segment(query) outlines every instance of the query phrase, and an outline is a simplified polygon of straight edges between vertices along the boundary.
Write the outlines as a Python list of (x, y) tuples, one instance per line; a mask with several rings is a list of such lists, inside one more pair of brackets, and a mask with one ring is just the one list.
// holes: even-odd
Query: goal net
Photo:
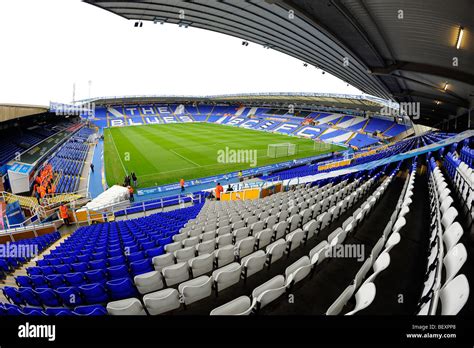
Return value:
[(316, 140), (314, 142), (314, 151), (317, 152), (328, 152), (331, 148), (331, 144), (322, 141)]
[(297, 144), (287, 143), (284, 143), (280, 144), (270, 144), (268, 145), (267, 154), (268, 157), (273, 158), (286, 157), (294, 155), (298, 153), (298, 146)]

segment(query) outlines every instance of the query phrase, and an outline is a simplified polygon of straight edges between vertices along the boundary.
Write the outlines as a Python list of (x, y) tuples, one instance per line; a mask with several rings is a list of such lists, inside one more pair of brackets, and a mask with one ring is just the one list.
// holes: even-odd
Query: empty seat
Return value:
[(210, 254), (204, 254), (193, 258), (188, 261), (189, 266), (193, 277), (197, 277), (204, 274), (211, 272), (213, 270), (214, 260), (214, 256), (211, 252)]
[(241, 259), (241, 264), (243, 269), (242, 273), (245, 280), (250, 276), (254, 274), (263, 269), (266, 261), (267, 255), (263, 250), (259, 250)]
[(250, 232), (250, 228), (248, 227), (244, 227), (236, 230), (234, 230), (233, 235), (234, 239), (234, 243), (236, 243), (245, 238), (249, 236)]
[(312, 265), (317, 265), (321, 263), (326, 257), (327, 255), (326, 251), (329, 250), (329, 245), (327, 241), (323, 241), (311, 249), (309, 255), (311, 262)]
[(217, 236), (220, 236), (225, 235), (229, 233), (231, 233), (231, 226), (222, 226), (224, 227), (219, 227), (217, 230)]
[(235, 254), (240, 258), (241, 258), (250, 254), (254, 251), (255, 241), (255, 237), (250, 236), (243, 239), (236, 243), (235, 248)]
[(185, 239), (189, 237), (188, 236), (187, 233), (180, 233), (173, 236), (173, 242), (181, 242)]
[(288, 250), (289, 252), (299, 247), (303, 240), (305, 236), (304, 230), (300, 229), (294, 230), (296, 231), (291, 232), (286, 236), (286, 240), (288, 245)]
[(173, 243), (172, 243), (165, 245), (165, 250), (167, 253), (171, 253), (181, 249), (182, 247), (182, 242), (175, 242)]
[(259, 221), (254, 223), (251, 225), (251, 232), (254, 237), (258, 232), (262, 231), (265, 227), (265, 222), (263, 221)]
[(168, 266), (161, 270), (163, 277), (167, 286), (171, 286), (182, 282), (189, 279), (189, 275), (188, 264), (187, 262), (182, 262), (174, 265)]
[(355, 308), (351, 311), (345, 314), (348, 315), (352, 315), (368, 307), (373, 301), (376, 295), (376, 288), (374, 284), (372, 283), (364, 283), (360, 288), (355, 295), (356, 303)]
[(126, 298), (134, 297), (138, 295), (137, 290), (134, 285), (130, 278), (123, 278), (121, 279), (110, 280), (106, 283), (106, 287), (110, 296), (112, 300), (118, 300)]
[(275, 215), (269, 215), (265, 220), (266, 228), (273, 228), (273, 227), (278, 221), (278, 217)]
[(243, 221), (239, 221), (232, 224), (232, 230), (235, 231), (241, 228), (245, 227), (245, 222)]
[(173, 254), (169, 253), (170, 254), (166, 254), (154, 257), (152, 260), (154, 267), (156, 271), (160, 271), (165, 267), (175, 264), (175, 258)]
[(182, 242), (184, 248), (185, 248), (197, 245), (199, 243), (200, 239), (197, 237), (189, 237), (191, 238), (184, 239)]
[(300, 212), (301, 220), (301, 224), (304, 225), (308, 223), (312, 218), (312, 210), (308, 208)]
[(297, 283), (303, 279), (310, 274), (312, 266), (310, 260), (309, 256), (304, 256), (289, 266), (285, 270), (285, 276), (288, 284), (292, 285)]
[(142, 304), (138, 299), (134, 298), (127, 298), (129, 299), (118, 300), (120, 301), (109, 302), (106, 307), (108, 314), (113, 315), (147, 315)]
[(82, 294), (82, 296), (87, 304), (93, 304), (104, 303), (108, 302), (109, 298), (107, 293), (106, 290), (103, 285), (98, 283), (93, 283), (95, 284), (86, 284), (79, 287), (80, 291)]
[(196, 250), (194, 246), (189, 246), (191, 247), (188, 247), (175, 251), (174, 254), (177, 263), (183, 262), (187, 261), (195, 256), (195, 250)]
[(207, 276), (200, 276), (200, 277), (190, 280), (184, 282), (179, 285), (178, 290), (182, 295), (186, 306), (194, 302), (198, 301), (202, 299), (210, 296), (212, 292), (213, 279)]
[(216, 239), (216, 241), (218, 248), (220, 248), (226, 246), (231, 245), (233, 240), (233, 237), (231, 233), (228, 233), (228, 234), (220, 236)]
[(242, 266), (238, 263), (234, 262), (234, 263), (228, 265), (220, 268), (216, 270), (212, 273), (212, 277), (214, 281), (216, 292), (221, 291), (239, 282)]
[(467, 251), (465, 247), (462, 243), (459, 243), (453, 247), (448, 251), (443, 260), (444, 267), (446, 271), (445, 279), (445, 283), (450, 282), (457, 274), (466, 261), (467, 257)]
[(442, 288), (439, 292), (439, 296), (441, 303), (441, 315), (456, 315), (463, 308), (467, 301), (469, 296), (469, 284), (467, 279), (465, 275), (461, 274), (453, 279)]
[(441, 222), (444, 228), (445, 229), (446, 229), (453, 223), (454, 219), (458, 216), (458, 212), (457, 211), (454, 207), (450, 207), (443, 215)]
[(210, 231), (212, 232), (207, 232), (202, 234), (201, 237), (201, 242), (205, 242), (207, 241), (214, 240), (216, 236), (216, 232), (214, 231)]
[(305, 240), (309, 240), (319, 232), (319, 226), (318, 221), (314, 220), (311, 220), (303, 226), (303, 230), (305, 233)]
[(254, 289), (252, 293), (252, 297), (256, 302), (257, 311), (258, 310), (264, 307), (278, 298), (284, 294), (286, 290), (286, 286), (285, 277), (282, 275), (278, 275), (261, 285)]
[(138, 275), (134, 277), (134, 281), (135, 285), (140, 293), (140, 294), (144, 294), (162, 289), (164, 285), (162, 275), (159, 271), (153, 271)]
[(257, 248), (262, 248), (270, 244), (273, 235), (273, 231), (269, 228), (267, 228), (255, 234), (256, 240)]
[(285, 236), (286, 233), (288, 228), (288, 222), (286, 221), (281, 221), (279, 222), (273, 226), (274, 235), (273, 238), (274, 240), (279, 239)]
[(211, 311), (210, 315), (248, 315), (252, 312), (253, 306), (251, 299), (247, 296), (241, 296), (227, 303), (216, 308)]
[(147, 310), (150, 315), (156, 315), (171, 311), (176, 309), (180, 307), (180, 301), (179, 294), (178, 290), (172, 288), (169, 288), (148, 294), (143, 297), (143, 301)]
[[(288, 220), (288, 231), (291, 232), (292, 232), (298, 228), (300, 224), (301, 218), (301, 216), (299, 215), (292, 215)], [(279, 238), (281, 237), (277, 237), (277, 239)]]
[(215, 249), (216, 245), (216, 243), (215, 239), (211, 239), (213, 240), (206, 241), (201, 243), (196, 246), (196, 250), (198, 254), (198, 255), (209, 254), (213, 253)]
[(234, 262), (235, 257), (234, 246), (232, 245), (228, 245), (221, 248), (217, 249), (214, 253), (216, 265), (217, 268), (224, 266), (230, 263)]
[[(385, 252), (379, 255), (373, 264), (373, 273), (366, 279), (364, 283), (366, 283), (373, 282), (380, 272), (381, 272), (387, 268), (390, 264), (390, 257), (389, 253)], [(373, 255), (372, 258), (373, 260)]]
[(326, 315), (336, 315), (340, 314), (342, 310), (352, 296), (355, 290), (355, 289), (354, 285), (349, 285), (333, 303), (328, 309), (326, 312)]
[(266, 247), (266, 252), (268, 256), (269, 260), (269, 265), (275, 262), (280, 259), (283, 255), (285, 251), (286, 247), (286, 241), (283, 239), (279, 239)]
[(461, 224), (460, 226), (459, 222), (455, 222), (449, 226), (446, 230), (443, 235), (443, 240), (446, 246), (447, 251), (449, 251), (453, 246), (457, 244), (463, 234), (463, 230)]

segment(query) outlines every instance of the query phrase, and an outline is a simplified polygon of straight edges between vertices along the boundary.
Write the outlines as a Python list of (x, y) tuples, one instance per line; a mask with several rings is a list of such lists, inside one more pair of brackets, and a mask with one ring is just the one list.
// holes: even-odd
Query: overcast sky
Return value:
[(76, 83), (76, 100), (89, 97), (88, 81), (92, 81), (91, 97), (102, 96), (168, 94), (203, 95), (237, 93), (278, 92), (312, 92), (357, 94), (361, 92), (329, 74), (322, 75), (320, 70), (310, 67), (303, 67), (303, 62), (273, 50), (251, 43), (246, 47), (242, 46), (240, 39), (204, 30), (191, 28), (180, 28), (176, 25), (145, 22), (143, 28), (133, 28), (133, 22), (77, 0), (0, 0), (0, 26), (2, 51), (0, 55), (0, 103), (16, 103), (48, 105), (50, 101), (71, 102), (73, 93), (73, 84)]

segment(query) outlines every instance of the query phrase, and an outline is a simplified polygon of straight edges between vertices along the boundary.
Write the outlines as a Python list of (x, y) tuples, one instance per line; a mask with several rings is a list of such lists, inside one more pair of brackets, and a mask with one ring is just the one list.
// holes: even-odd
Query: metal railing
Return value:
[[(165, 208), (174, 206), (175, 205), (181, 205), (182, 208), (186, 203), (190, 203), (194, 204), (198, 203), (202, 203), (203, 199), (202, 194), (188, 194), (186, 195), (180, 195), (171, 197), (167, 197), (145, 201), (139, 203), (135, 203), (125, 200), (117, 203), (100, 206), (97, 208), (91, 209), (84, 207), (73, 213), (76, 224), (85, 223), (91, 224), (94, 221), (100, 220), (107, 221), (112, 217), (115, 218), (117, 214), (123, 215), (127, 218), (131, 215), (143, 213), (147, 217), (147, 211), (154, 210), (162, 210), (158, 212), (163, 212)], [(86, 220), (79, 221), (77, 217), (79, 212), (86, 212)]]

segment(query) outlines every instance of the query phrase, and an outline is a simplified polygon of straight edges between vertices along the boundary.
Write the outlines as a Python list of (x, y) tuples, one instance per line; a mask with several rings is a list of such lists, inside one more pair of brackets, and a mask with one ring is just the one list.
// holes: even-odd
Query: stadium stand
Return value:
[[(143, 218), (121, 222), (100, 224), (79, 228), (74, 234), (37, 262), (37, 266), (26, 268), (28, 275), (15, 278), (19, 288), (4, 286), (3, 291), (5, 296), (22, 314), (35, 315), (24, 311), (24, 306), (54, 307), (65, 306), (62, 310), (58, 309), (59, 315), (70, 314), (77, 314), (82, 305), (94, 305), (134, 295), (137, 291), (130, 278), (152, 270), (152, 258), (165, 252), (166, 245), (172, 241), (172, 236), (176, 234), (185, 222), (197, 215), (202, 206), (198, 204), (181, 210), (151, 215)], [(92, 311), (87, 310), (84, 315), (94, 314), (105, 314), (101, 307), (94, 307)], [(71, 295), (75, 295), (74, 300), (71, 300)], [(47, 314), (40, 310), (40, 314)]]
[[(178, 106), (174, 104), (165, 105), (157, 104), (148, 104), (123, 107), (119, 106), (106, 109), (102, 107), (95, 107), (95, 116), (90, 121), (95, 125), (101, 128), (113, 125), (130, 125), (155, 123), (200, 122), (216, 123), (267, 131), (272, 131), (287, 134), (294, 134), (304, 132), (305, 127), (312, 127), (311, 133), (304, 136), (317, 137), (328, 142), (337, 143), (344, 143), (359, 148), (364, 148), (379, 143), (381, 139), (394, 137), (407, 130), (407, 126), (385, 119), (375, 117), (371, 118), (323, 112), (312, 112), (296, 110), (293, 114), (288, 114), (288, 109), (277, 109), (255, 108), (251, 109), (247, 108), (239, 114), (240, 107), (236, 105), (198, 105), (194, 106), (186, 105), (184, 115), (190, 116), (190, 119), (181, 119), (174, 114)], [(377, 136), (372, 135), (375, 131), (379, 132)], [(146, 109), (146, 113), (140, 111)]]
[[(10, 250), (15, 250), (15, 253), (10, 257), (0, 257), (0, 278), (2, 279), (27, 262), (31, 258), (25, 257), (17, 257), (17, 251), (21, 251), (23, 247), (24, 248), (32, 248), (31, 253), (40, 253), (48, 247), (57, 240), (59, 239), (60, 235), (57, 231), (56, 233), (48, 234), (41, 236), (29, 239), (25, 239), (18, 241), (10, 242), (6, 244)], [(30, 256), (33, 257), (34, 255)]]

